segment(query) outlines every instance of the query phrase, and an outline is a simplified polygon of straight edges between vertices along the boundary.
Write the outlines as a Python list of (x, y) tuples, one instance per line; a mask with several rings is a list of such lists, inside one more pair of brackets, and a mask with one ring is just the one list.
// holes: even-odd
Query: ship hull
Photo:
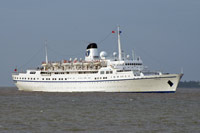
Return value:
[(33, 91), (54, 92), (137, 92), (141, 93), (143, 92), (147, 93), (158, 92), (163, 93), (167, 93), (172, 92), (170, 93), (176, 92), (176, 89), (180, 80), (182, 76), (182, 74), (166, 74), (168, 75), (144, 76), (143, 78), (131, 79), (108, 80), (90, 81), (15, 81), (15, 85), (17, 86), (19, 90), (26, 91)]

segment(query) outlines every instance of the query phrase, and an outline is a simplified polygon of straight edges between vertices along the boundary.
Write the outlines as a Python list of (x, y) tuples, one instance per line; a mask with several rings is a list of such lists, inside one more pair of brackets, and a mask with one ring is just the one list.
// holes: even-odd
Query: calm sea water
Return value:
[(200, 89), (184, 89), (178, 88), (177, 92), (172, 94), (152, 93), (55, 93), (33, 92), (25, 92), (19, 91), (15, 88), (0, 88), (0, 132), (3, 133), (11, 132), (20, 133), (30, 133), (71, 132), (84, 132), (82, 133), (91, 132), (133, 132), (137, 133), (144, 132), (152, 133), (161, 132), (172, 132), (183, 133), (185, 132), (200, 133)]

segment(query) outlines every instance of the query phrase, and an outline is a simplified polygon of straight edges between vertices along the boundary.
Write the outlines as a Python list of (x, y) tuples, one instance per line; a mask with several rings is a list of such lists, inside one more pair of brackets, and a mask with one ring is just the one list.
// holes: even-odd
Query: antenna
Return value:
[(132, 49), (132, 55), (133, 61), (135, 58), (135, 56), (134, 49)]
[(119, 57), (119, 61), (123, 60), (122, 59), (122, 53), (120, 39), (120, 34), (122, 32), (118, 29), (120, 28), (118, 25), (117, 29), (118, 27), (117, 31), (118, 30), (117, 32), (118, 36), (118, 47)]
[(47, 40), (45, 40), (45, 47), (46, 59), (46, 64), (48, 64), (48, 60), (47, 49)]
[(184, 73), (183, 68), (182, 66), (181, 70), (181, 74), (183, 74)]

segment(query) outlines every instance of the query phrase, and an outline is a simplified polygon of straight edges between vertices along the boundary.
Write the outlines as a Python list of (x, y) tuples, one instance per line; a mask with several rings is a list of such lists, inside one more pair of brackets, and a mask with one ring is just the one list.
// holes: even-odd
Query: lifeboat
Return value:
[(100, 61), (96, 61), (92, 63), (95, 65), (100, 65), (102, 63)]
[(64, 66), (68, 66), (72, 64), (70, 63), (63, 63), (60, 65)]
[(52, 65), (54, 66), (58, 66), (60, 64), (57, 62), (53, 62)]
[(47, 66), (47, 63), (46, 62), (42, 62), (42, 66)]
[(84, 67), (85, 66), (88, 66), (92, 63), (88, 62), (83, 62)]
[(62, 62), (61, 66), (68, 66), (72, 64), (68, 61), (66, 60), (65, 60), (63, 60), (63, 64)]
[(74, 66), (78, 66), (82, 65), (82, 62), (76, 61), (74, 61), (73, 64)]

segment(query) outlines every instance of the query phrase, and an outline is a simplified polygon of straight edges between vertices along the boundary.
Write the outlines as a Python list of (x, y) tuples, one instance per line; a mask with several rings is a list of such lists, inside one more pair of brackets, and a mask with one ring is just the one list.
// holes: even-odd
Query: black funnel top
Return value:
[(90, 43), (87, 47), (87, 49), (96, 48), (97, 48), (97, 44), (95, 43)]

